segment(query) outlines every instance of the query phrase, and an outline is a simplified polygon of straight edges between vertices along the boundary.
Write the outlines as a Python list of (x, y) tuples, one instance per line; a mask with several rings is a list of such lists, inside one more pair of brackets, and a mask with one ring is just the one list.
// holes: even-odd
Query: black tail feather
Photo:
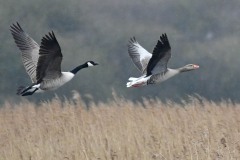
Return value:
[(33, 89), (35, 90), (28, 92), (30, 91), (26, 91), (21, 94), (23, 96), (28, 96), (34, 94), (32, 93), (36, 93), (34, 92), (38, 90), (38, 88)]
[(22, 86), (19, 86), (17, 90), (17, 94), (16, 92), (17, 95), (21, 95), (21, 94), (26, 87)]
[(33, 84), (27, 87), (21, 86), (17, 89), (17, 95), (26, 96), (31, 95), (36, 92), (39, 88), (37, 87), (32, 87), (37, 84)]

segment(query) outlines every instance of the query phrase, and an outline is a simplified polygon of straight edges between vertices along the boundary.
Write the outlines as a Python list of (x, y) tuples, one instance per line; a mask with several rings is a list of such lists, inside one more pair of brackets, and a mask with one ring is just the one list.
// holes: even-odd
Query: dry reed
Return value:
[(219, 104), (205, 100), (201, 102), (195, 98), (181, 105), (170, 101), (164, 104), (159, 100), (144, 100), (143, 104), (133, 102), (115, 97), (115, 100), (106, 103), (94, 104), (93, 102), (88, 110), (79, 97), (72, 100), (65, 100), (63, 103), (56, 98), (49, 102), (44, 102), (37, 106), (29, 102), (23, 102), (19, 104), (13, 104), (6, 102), (0, 110), (0, 160), (106, 160), (174, 160), (178, 159), (183, 160), (201, 160), (220, 159), (225, 160), (240, 159), (240, 105), (224, 101)]

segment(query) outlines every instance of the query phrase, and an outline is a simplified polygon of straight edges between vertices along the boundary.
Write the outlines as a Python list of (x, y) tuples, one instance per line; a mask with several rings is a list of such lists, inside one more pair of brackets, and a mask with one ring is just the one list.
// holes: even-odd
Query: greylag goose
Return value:
[(18, 23), (10, 26), (10, 30), (14, 39), (16, 44), (21, 51), (21, 55), (24, 66), (28, 74), (31, 79), (32, 83), (30, 86), (26, 87), (20, 86), (17, 91), (17, 95), (26, 96), (31, 95), (34, 93), (42, 92), (50, 90), (54, 90), (60, 87), (71, 80), (76, 74), (80, 70), (92, 66), (99, 65), (92, 61), (88, 61), (78, 66), (72, 70), (67, 72), (61, 72), (61, 64), (63, 56), (61, 52), (61, 49), (53, 31), (49, 33), (42, 38), (40, 47), (26, 32), (25, 33)]
[(183, 67), (175, 69), (171, 69), (166, 66), (168, 62), (171, 57), (171, 47), (168, 40), (166, 33), (160, 36), (160, 40), (158, 40), (157, 44), (154, 49), (152, 54), (150, 53), (146, 50), (137, 42), (135, 37), (131, 38), (128, 45), (128, 52), (133, 62), (138, 69), (143, 74), (141, 77), (137, 78), (131, 77), (129, 78), (129, 82), (126, 83), (127, 87), (139, 87), (151, 84), (155, 84), (160, 83), (180, 73), (181, 73), (197, 69), (199, 68), (199, 66), (195, 64), (190, 64), (186, 65)]

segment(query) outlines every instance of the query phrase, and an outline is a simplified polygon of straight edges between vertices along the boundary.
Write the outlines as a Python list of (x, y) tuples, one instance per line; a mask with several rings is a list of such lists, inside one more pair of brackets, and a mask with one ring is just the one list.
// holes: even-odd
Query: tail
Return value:
[(39, 89), (40, 85), (41, 84), (33, 84), (27, 87), (21, 86), (17, 89), (17, 95), (26, 96), (32, 95), (34, 93)]
[(141, 87), (147, 85), (147, 83), (149, 79), (151, 76), (146, 77), (145, 75), (143, 76), (142, 76), (138, 78), (131, 77), (129, 78), (129, 82), (127, 82), (126, 86), (127, 88), (132, 87)]
[(22, 91), (27, 87), (21, 86), (19, 86), (17, 90), (17, 94), (16, 92), (17, 95), (21, 95)]
[(131, 77), (127, 80), (131, 81), (135, 81), (140, 78)]
[(127, 88), (132, 87), (132, 82), (127, 82), (126, 86)]

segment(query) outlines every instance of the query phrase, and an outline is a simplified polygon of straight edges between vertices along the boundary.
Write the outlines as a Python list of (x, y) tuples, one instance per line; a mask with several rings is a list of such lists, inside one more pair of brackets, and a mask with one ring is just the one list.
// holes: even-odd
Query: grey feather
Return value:
[(160, 36), (160, 40), (158, 40), (157, 44), (154, 49), (153, 52), (152, 56), (148, 64), (147, 69), (147, 76), (154, 74), (161, 73), (163, 73), (167, 71), (167, 64), (169, 60), (171, 57), (171, 47), (168, 40), (166, 33)]
[(14, 39), (16, 44), (21, 51), (21, 55), (24, 66), (33, 83), (37, 82), (36, 81), (36, 71), (39, 54), (38, 55), (40, 47), (39, 46), (26, 32), (24, 32), (20, 25), (18, 23), (16, 24), (12, 24), (10, 30)]
[(36, 74), (37, 79), (37, 83), (39, 83), (43, 81), (44, 80), (49, 80), (58, 78), (62, 75), (61, 70), (61, 64), (63, 56), (62, 57), (61, 49), (55, 36), (53, 32), (52, 32), (42, 38), (39, 55), (40, 55), (37, 66), (37, 76)]
[(131, 58), (136, 67), (140, 70), (140, 72), (144, 73), (146, 72), (146, 68), (149, 61), (152, 56), (151, 52), (150, 54), (146, 49), (144, 49), (136, 40), (134, 36), (133, 38), (131, 38), (128, 44), (128, 51), (129, 55)]

